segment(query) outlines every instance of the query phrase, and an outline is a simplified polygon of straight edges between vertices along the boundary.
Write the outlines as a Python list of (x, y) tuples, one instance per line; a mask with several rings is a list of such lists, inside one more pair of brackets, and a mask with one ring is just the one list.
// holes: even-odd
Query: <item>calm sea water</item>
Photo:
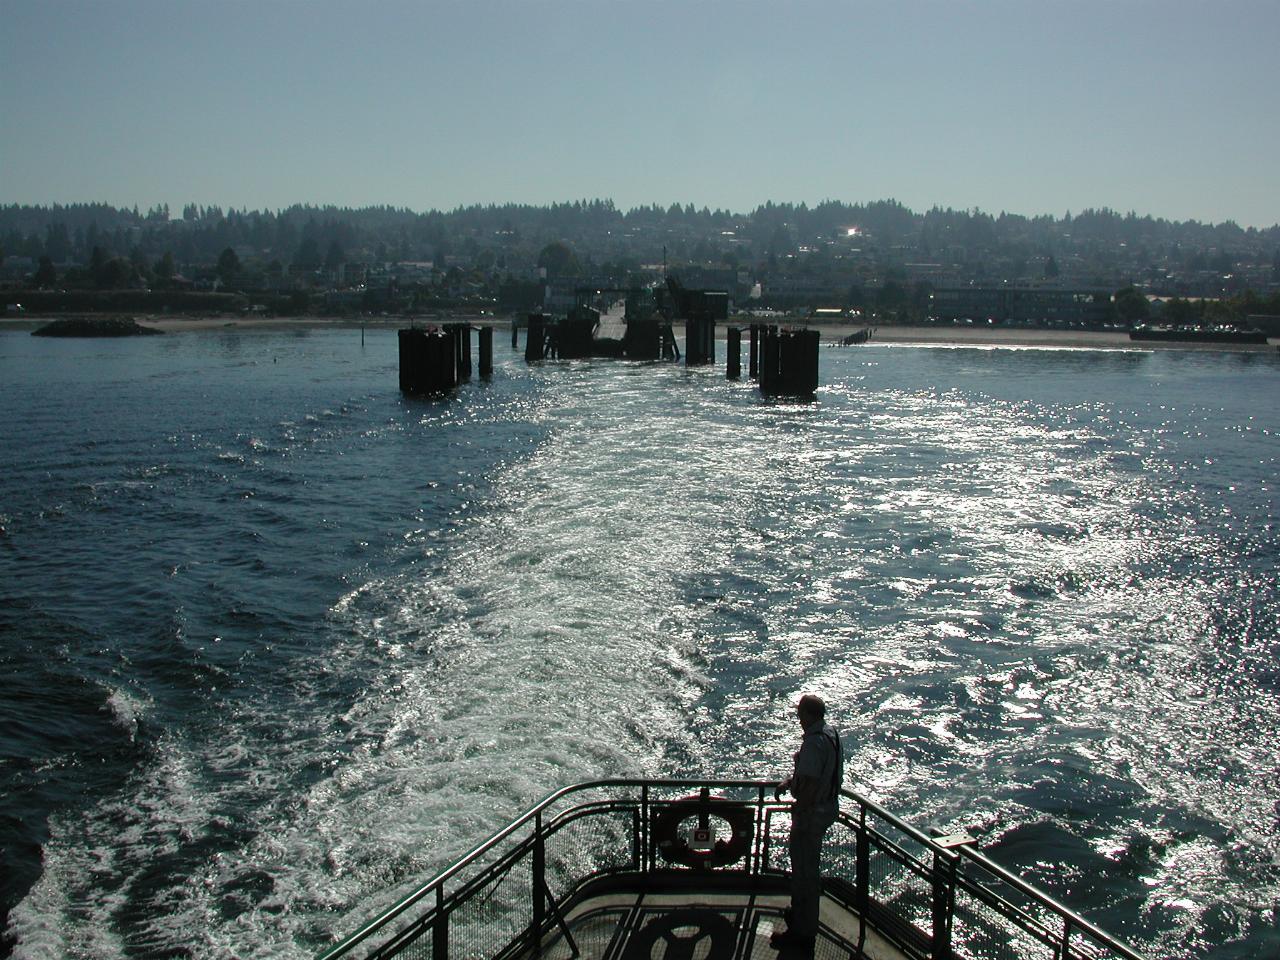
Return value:
[(120, 341), (58, 341), (0, 332), (0, 671), (0, 900), (10, 949), (17, 957), (308, 956), (555, 786), (604, 775), (777, 776), (795, 746), (789, 706), (803, 688), (824, 694), (847, 738), (848, 782), (922, 825), (972, 830), (992, 854), (1156, 957), (1260, 957), (1279, 953), (1280, 547), (1280, 357), (1261, 355), (877, 347), (824, 351), (816, 404), (771, 403), (717, 371), (599, 362), (527, 366), (500, 343), (495, 376), (442, 401), (407, 400), (396, 391), (395, 333), (222, 331)]

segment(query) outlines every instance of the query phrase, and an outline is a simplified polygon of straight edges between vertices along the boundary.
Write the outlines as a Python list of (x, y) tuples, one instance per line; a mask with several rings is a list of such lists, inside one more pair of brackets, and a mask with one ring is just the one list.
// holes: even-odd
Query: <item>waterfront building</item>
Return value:
[(1006, 323), (1038, 323), (1052, 326), (1057, 324), (1091, 326), (1100, 325), (1110, 319), (1112, 295), (1109, 291), (1095, 288), (1073, 288), (990, 286), (986, 287), (941, 287), (934, 290), (931, 298), (929, 316), (937, 320)]

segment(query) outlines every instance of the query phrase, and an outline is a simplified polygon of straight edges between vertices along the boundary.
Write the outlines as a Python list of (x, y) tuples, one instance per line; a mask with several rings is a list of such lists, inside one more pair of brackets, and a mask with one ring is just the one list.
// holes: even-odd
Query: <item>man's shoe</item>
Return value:
[(812, 951), (815, 944), (815, 937), (804, 937), (790, 929), (774, 932), (769, 939), (772, 947), (778, 950), (797, 950)]

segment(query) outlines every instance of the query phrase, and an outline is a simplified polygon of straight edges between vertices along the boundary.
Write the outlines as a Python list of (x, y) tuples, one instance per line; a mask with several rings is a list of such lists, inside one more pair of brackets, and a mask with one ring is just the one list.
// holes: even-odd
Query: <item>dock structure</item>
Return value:
[(728, 292), (719, 290), (698, 290), (685, 288), (674, 278), (667, 278), (667, 288), (674, 317), (685, 321), (686, 337), (685, 362), (688, 366), (715, 364), (715, 335), (716, 323), (728, 320)]
[[(525, 360), (530, 363), (550, 359), (619, 358), (650, 361), (679, 359), (680, 353), (673, 334), (669, 305), (656, 291), (640, 288), (592, 288), (576, 290), (576, 302), (564, 318), (538, 313), (529, 314), (526, 324)], [(625, 296), (625, 314), (620, 322), (616, 314), (608, 313), (609, 305), (618, 303), (619, 295)], [(518, 324), (512, 321), (512, 348), (518, 347)]]
[(777, 326), (751, 325), (751, 349), (753, 365), (757, 367), (760, 392), (766, 396), (811, 399), (816, 395), (818, 384), (819, 331), (805, 328), (780, 330)]
[[(399, 384), (402, 392), (410, 394), (435, 394), (448, 392), (472, 377), (472, 326), (464, 323), (449, 323), (437, 326), (398, 330), (399, 360)], [(483, 378), (492, 374), (492, 327), (480, 328), (479, 373)]]
[[(536, 313), (527, 316), (525, 354), (526, 362), (591, 357), (610, 357), (640, 360), (680, 359), (669, 316), (678, 308), (660, 295), (642, 303), (638, 291), (630, 291), (623, 332), (615, 313), (605, 325), (603, 313), (588, 303), (580, 303), (563, 319)], [(445, 394), (473, 376), (472, 330), (478, 330), (478, 374), (486, 379), (493, 374), (493, 326), (473, 327), (463, 322), (398, 330), (400, 390), (408, 394)], [(754, 324), (749, 327), (749, 374), (764, 396), (812, 399), (818, 388), (819, 331)], [(686, 364), (714, 363), (714, 317), (720, 308), (712, 298), (710, 307), (680, 308), (696, 315), (685, 323), (695, 330), (694, 340), (686, 346)], [(726, 378), (741, 379), (741, 327), (727, 326)], [(599, 336), (602, 330), (623, 336)]]
[(650, 361), (679, 359), (680, 355), (673, 332), (671, 319), (655, 290), (636, 287), (626, 291), (624, 351), (627, 358)]

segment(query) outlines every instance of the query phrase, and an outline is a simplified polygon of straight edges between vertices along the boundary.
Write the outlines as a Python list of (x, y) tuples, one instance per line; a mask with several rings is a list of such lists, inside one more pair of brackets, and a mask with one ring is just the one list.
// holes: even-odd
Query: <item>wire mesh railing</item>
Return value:
[[(322, 959), (407, 957), (416, 960), (507, 960), (538, 951), (557, 929), (554, 956), (578, 957), (579, 947), (564, 913), (585, 884), (610, 875), (641, 875), (656, 886), (675, 872), (706, 872), (779, 877), (786, 874), (790, 805), (773, 798), (773, 784), (755, 781), (604, 780), (575, 785), (553, 793), (474, 850), (322, 955)], [(1135, 951), (981, 854), (967, 838), (932, 838), (861, 795), (842, 790), (841, 812), (824, 845), (824, 880), (828, 892), (909, 957), (919, 960), (1142, 960)]]

